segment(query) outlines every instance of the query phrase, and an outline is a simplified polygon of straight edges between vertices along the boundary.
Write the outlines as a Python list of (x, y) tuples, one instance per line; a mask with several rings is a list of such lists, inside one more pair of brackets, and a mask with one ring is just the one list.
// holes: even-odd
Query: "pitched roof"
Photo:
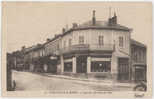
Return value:
[(44, 44), (44, 45), (48, 44), (48, 43), (53, 41), (58, 38), (63, 36), (71, 32), (72, 31), (78, 30), (91, 29), (107, 29), (112, 30), (110, 29), (119, 30), (130, 31), (131, 29), (127, 27), (123, 26), (119, 24), (111, 25), (108, 24), (108, 21), (101, 21), (97, 20), (94, 26), (91, 19), (90, 21), (87, 21), (75, 27), (73, 27), (67, 30), (63, 33), (58, 35), (45, 43)]
[(131, 30), (130, 28), (123, 26), (119, 24), (111, 25), (108, 24), (108, 21), (96, 21), (95, 25), (92, 24), (92, 20), (85, 22), (84, 23), (79, 25), (77, 28), (96, 28), (109, 29), (122, 30), (128, 31)]
[(146, 48), (146, 45), (139, 42), (133, 39), (131, 39), (131, 45), (134, 45)]
[(24, 52), (27, 53), (31, 51), (36, 48), (36, 45), (33, 45), (33, 46), (26, 48), (25, 48)]
[(61, 34), (56, 35), (54, 38), (53, 38), (48, 41), (47, 41), (43, 44), (41, 45), (45, 45), (55, 40), (60, 37), (61, 37)]

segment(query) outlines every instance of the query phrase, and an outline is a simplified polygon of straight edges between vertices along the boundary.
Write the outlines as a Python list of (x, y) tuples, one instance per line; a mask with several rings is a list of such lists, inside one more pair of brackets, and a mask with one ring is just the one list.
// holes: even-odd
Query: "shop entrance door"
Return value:
[(77, 73), (86, 73), (87, 71), (87, 56), (78, 56), (77, 59)]
[(118, 70), (118, 80), (129, 80), (129, 67), (128, 58), (119, 58), (118, 63), (119, 63)]

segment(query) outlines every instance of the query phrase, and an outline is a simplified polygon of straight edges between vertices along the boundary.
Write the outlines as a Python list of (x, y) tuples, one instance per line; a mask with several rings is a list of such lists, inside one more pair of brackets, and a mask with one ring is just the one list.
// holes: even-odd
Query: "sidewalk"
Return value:
[(95, 84), (99, 85), (97, 84), (102, 85), (110, 86), (121, 87), (134, 87), (135, 84), (133, 83), (124, 83), (116, 82), (112, 80), (100, 80), (88, 78), (78, 78), (70, 76), (62, 75), (57, 75), (49, 73), (41, 73), (41, 75), (45, 76), (58, 78), (61, 79), (73, 80), (81, 83)]

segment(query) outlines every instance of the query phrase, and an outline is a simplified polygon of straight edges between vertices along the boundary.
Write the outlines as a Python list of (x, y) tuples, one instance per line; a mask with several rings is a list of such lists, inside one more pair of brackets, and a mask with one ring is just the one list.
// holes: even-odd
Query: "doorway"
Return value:
[(86, 73), (87, 71), (87, 56), (78, 56), (77, 59), (77, 73)]
[(128, 60), (130, 59), (126, 58), (119, 58), (118, 63), (119, 64), (118, 67), (118, 80), (129, 80), (129, 61)]

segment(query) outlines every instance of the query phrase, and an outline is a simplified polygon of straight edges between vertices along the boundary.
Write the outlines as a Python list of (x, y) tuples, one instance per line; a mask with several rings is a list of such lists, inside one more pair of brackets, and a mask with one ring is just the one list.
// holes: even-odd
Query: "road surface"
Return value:
[(124, 90), (129, 91), (127, 90), (132, 90), (131, 88), (123, 87), (114, 87), (114, 89), (112, 85), (106, 85), (98, 84), (82, 81), (73, 80), (57, 78), (55, 77), (50, 77), (37, 74), (29, 72), (13, 71), (12, 76), (13, 76), (13, 80), (15, 80), (16, 84), (16, 89), (14, 89), (18, 91), (22, 90), (27, 91), (25, 90), (35, 91), (52, 90), (82, 90), (86, 91), (84, 90), (99, 91), (103, 91)]

